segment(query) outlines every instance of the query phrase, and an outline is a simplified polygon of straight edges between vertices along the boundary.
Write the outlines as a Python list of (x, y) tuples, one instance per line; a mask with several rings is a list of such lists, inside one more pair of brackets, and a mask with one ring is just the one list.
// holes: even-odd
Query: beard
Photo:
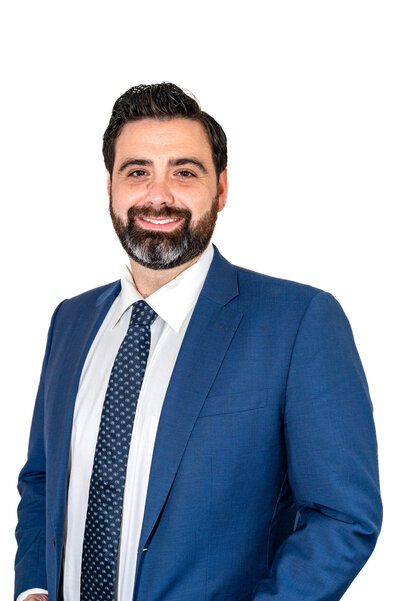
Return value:
[[(153, 208), (131, 206), (127, 213), (127, 224), (113, 210), (111, 193), (110, 195), (109, 211), (115, 231), (124, 249), (131, 259), (144, 266), (156, 270), (172, 268), (183, 264), (199, 256), (207, 247), (214, 230), (218, 214), (218, 194), (214, 197), (210, 210), (200, 218), (197, 223), (192, 224), (192, 215), (189, 210), (166, 206), (157, 211)], [(160, 218), (181, 218), (182, 220), (172, 231), (146, 230), (134, 221), (137, 216)]]

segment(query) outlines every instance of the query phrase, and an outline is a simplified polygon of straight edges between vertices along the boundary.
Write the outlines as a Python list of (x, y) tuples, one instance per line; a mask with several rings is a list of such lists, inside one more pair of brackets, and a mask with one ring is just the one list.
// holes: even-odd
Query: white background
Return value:
[(113, 230), (108, 213), (106, 175), (101, 152), (102, 136), (116, 98), (134, 84), (171, 81), (194, 93), (204, 109), (220, 121), (228, 137), (230, 191), (227, 205), (219, 217), (213, 240), (227, 260), (257, 271), (318, 286), (336, 296), (350, 320), (370, 386), (378, 435), (384, 522), (375, 552), (345, 595), (346, 601), (367, 601), (397, 598), (399, 591), (399, 399), (398, 239), (400, 107), (399, 68), (399, 3), (384, 1), (235, 1), (70, 2), (10, 2), (1, 15), (1, 154), (2, 362), (3, 369), (0, 432), (3, 483), (0, 503), (2, 599), (12, 598), (18, 473), (26, 457), (29, 428), (51, 314), (60, 300), (118, 279), (126, 257)]

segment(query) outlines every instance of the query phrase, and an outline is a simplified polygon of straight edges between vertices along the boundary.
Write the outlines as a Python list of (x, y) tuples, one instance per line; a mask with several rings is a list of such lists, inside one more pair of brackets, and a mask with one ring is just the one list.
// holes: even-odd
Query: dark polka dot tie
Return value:
[(146, 367), (150, 345), (150, 327), (157, 314), (143, 299), (133, 303), (129, 327), (116, 356), (111, 373), (104, 401), (95, 452), (90, 486), (82, 554), (80, 601), (113, 601), (116, 596), (116, 577), (126, 468), (136, 407)]

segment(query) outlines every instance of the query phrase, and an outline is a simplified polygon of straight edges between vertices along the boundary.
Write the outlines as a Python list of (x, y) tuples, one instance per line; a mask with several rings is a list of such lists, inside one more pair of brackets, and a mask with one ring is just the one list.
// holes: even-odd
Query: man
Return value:
[(53, 313), (32, 424), (27, 462), (19, 477), (20, 502), (18, 512), (15, 598), (32, 600), (97, 601), (335, 601), (341, 597), (373, 551), (382, 518), (374, 424), (367, 383), (346, 316), (333, 295), (310, 286), (270, 277), (230, 264), (210, 242), (218, 214), (225, 206), (228, 191), (226, 139), (222, 128), (176, 85), (165, 83), (131, 88), (116, 101), (104, 139), (103, 152), (107, 169), (111, 219), (131, 265), (120, 280), (61, 302)]

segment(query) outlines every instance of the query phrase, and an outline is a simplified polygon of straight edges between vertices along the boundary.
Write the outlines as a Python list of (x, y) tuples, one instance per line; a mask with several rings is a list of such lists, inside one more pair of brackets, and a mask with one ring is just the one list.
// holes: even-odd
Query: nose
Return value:
[(169, 204), (174, 204), (174, 198), (171, 190), (166, 179), (160, 177), (149, 182), (148, 191), (146, 197), (146, 201), (150, 204), (156, 205)]

